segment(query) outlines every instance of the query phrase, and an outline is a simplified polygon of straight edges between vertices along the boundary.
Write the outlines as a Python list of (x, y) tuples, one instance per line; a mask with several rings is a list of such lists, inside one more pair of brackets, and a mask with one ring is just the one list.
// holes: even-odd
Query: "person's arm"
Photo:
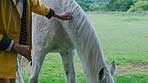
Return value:
[(45, 16), (50, 19), (55, 13), (55, 11), (47, 6), (39, 2), (39, 0), (31, 0), (32, 4), (32, 11), (37, 14)]
[(0, 35), (0, 50), (9, 51), (13, 51), (22, 55), (26, 58), (27, 58), (28, 61), (31, 61), (31, 55), (30, 57), (31, 54), (30, 47), (26, 45), (21, 45), (16, 43), (11, 39), (8, 37), (1, 34)]
[(0, 49), (3, 50), (10, 51), (13, 45), (14, 41), (6, 36), (3, 36), (1, 33), (0, 36)]
[(72, 18), (72, 15), (68, 12), (64, 12), (60, 14), (57, 13), (52, 9), (45, 5), (41, 3), (37, 0), (31, 0), (32, 2), (32, 11), (35, 13), (45, 16), (49, 19), (52, 17), (55, 17), (62, 20), (68, 20)]

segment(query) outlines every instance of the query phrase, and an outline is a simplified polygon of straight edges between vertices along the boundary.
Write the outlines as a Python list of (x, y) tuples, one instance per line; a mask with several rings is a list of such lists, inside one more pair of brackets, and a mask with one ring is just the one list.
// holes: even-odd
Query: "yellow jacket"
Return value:
[[(20, 31), (20, 21), (21, 23), (20, 17), (20, 13), (18, 7), (16, 3), (16, 0), (0, 0), (0, 78), (15, 78), (16, 76), (16, 70), (17, 54), (13, 51), (6, 51), (6, 47), (7, 49), (9, 45), (12, 40), (17, 43), (19, 43)], [(32, 23), (31, 15), (32, 10), (35, 13), (45, 16), (49, 18), (53, 16), (54, 15), (54, 11), (50, 8), (42, 4), (37, 0), (25, 0), (27, 1), (26, 14), (26, 20), (27, 38), (27, 45), (31, 46), (31, 21)], [(29, 61), (31, 55), (29, 55), (28, 58)]]

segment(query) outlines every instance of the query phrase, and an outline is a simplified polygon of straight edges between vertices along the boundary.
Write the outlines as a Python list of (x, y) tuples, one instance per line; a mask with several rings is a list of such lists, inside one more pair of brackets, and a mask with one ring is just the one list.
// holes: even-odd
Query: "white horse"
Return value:
[(93, 26), (85, 13), (81, 8), (75, 1), (76, 0), (40, 0), (40, 1), (48, 6), (53, 8), (55, 11), (60, 13), (66, 11), (71, 12), (73, 16), (73, 19), (68, 21), (62, 21), (58, 19), (52, 17), (49, 21), (47, 18), (37, 15), (33, 14), (33, 40), (32, 45), (33, 43), (32, 56), (32, 63), (31, 72), (30, 76), (29, 83), (37, 83), (38, 81), (38, 77), (43, 61), (45, 57), (48, 52), (58, 52), (62, 55), (62, 60), (68, 83), (76, 83), (75, 75), (74, 60), (75, 48), (78, 53), (81, 61), (85, 77), (86, 77), (86, 82), (89, 83), (115, 83), (113, 77), (115, 69), (115, 64), (113, 61), (109, 70), (106, 63), (106, 62), (104, 58), (103, 52), (100, 45), (99, 40)]

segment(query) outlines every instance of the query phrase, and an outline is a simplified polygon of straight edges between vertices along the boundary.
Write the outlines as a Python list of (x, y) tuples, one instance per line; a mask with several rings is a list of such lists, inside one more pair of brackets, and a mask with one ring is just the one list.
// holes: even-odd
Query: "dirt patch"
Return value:
[(127, 66), (120, 68), (119, 69), (117, 65), (116, 74), (123, 74), (133, 72), (148, 72), (148, 62), (143, 62), (141, 63), (136, 64), (128, 63)]
[(148, 36), (143, 36), (140, 38), (148, 38)]
[(148, 62), (144, 62), (137, 64), (133, 64), (129, 63), (128, 65), (129, 65), (135, 68), (138, 67), (136, 68), (148, 69)]
[(123, 74), (128, 72), (128, 70), (126, 69), (118, 68), (116, 71), (117, 74)]

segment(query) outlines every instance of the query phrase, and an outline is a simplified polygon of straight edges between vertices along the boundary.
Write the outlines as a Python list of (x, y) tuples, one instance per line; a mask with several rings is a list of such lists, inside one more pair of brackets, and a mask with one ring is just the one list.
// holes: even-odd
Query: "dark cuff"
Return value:
[(46, 16), (49, 20), (55, 13), (55, 11), (54, 10), (50, 8), (50, 10), (48, 14)]
[(3, 36), (3, 38), (0, 43), (0, 49), (2, 50), (6, 50), (9, 46), (10, 45), (12, 40), (9, 38), (5, 36)]

